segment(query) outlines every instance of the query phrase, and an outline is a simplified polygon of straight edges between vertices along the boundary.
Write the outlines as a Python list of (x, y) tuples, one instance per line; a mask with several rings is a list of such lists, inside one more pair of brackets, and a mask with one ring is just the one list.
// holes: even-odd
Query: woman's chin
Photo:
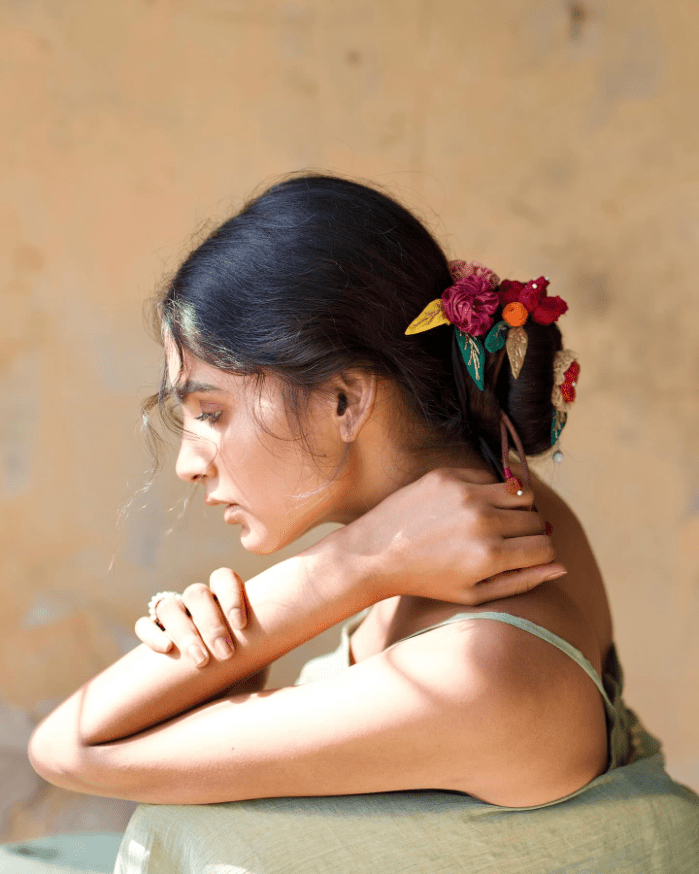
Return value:
[(276, 551), (280, 548), (278, 544), (272, 540), (268, 532), (257, 532), (245, 525), (243, 525), (241, 530), (240, 541), (243, 548), (252, 554), (267, 555)]
[(280, 531), (274, 528), (268, 529), (264, 527), (250, 526), (243, 524), (240, 537), (240, 541), (243, 548), (250, 553), (260, 555), (270, 555), (293, 543), (306, 532), (306, 529), (296, 530), (289, 526), (282, 526)]

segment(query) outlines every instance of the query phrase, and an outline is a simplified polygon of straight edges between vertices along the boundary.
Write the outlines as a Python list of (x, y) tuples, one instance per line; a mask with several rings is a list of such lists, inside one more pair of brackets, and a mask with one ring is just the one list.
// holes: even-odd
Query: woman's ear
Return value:
[(341, 439), (346, 442), (354, 441), (373, 412), (376, 401), (377, 391), (377, 376), (359, 371), (347, 371), (333, 381), (331, 392), (335, 406), (334, 419)]

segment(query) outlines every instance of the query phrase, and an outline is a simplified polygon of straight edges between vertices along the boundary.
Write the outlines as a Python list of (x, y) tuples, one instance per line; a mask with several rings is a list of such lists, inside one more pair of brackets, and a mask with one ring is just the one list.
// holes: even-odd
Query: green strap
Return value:
[(560, 637), (549, 630), (526, 619), (501, 612), (485, 611), (478, 613), (458, 613), (438, 623), (422, 629), (407, 636), (396, 643), (427, 632), (442, 626), (467, 619), (486, 619), (500, 621), (522, 629), (550, 643), (566, 654), (581, 666), (595, 684), (603, 697), (606, 706), (610, 712), (615, 713), (615, 709), (596, 670), (582, 652)]

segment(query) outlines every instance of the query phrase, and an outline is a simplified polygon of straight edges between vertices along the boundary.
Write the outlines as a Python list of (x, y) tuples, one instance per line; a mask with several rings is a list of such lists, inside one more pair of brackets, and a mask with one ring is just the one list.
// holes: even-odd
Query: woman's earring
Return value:
[(347, 410), (348, 402), (346, 395), (344, 393), (340, 393), (338, 399), (337, 411), (337, 415), (343, 415), (346, 410)]

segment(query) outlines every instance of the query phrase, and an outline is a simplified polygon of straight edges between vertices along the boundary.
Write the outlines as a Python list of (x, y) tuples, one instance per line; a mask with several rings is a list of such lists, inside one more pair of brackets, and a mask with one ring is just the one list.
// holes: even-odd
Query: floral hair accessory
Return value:
[(548, 297), (546, 293), (549, 283), (549, 278), (542, 276), (527, 283), (511, 280), (503, 280), (498, 289), (502, 308), (502, 320), (493, 326), (485, 341), (485, 346), (488, 351), (494, 352), (506, 345), (512, 373), (516, 379), (519, 375), (527, 352), (528, 338), (523, 326), (530, 316), (536, 322), (543, 325), (550, 325), (568, 310), (568, 305), (559, 297)]
[(500, 297), (496, 290), (500, 282), (499, 278), (493, 271), (476, 261), (466, 262), (457, 260), (449, 263), (450, 271), (455, 283), (444, 291), (441, 297), (431, 301), (406, 329), (405, 335), (418, 333), (441, 325), (450, 324), (455, 326), (458, 345), (467, 368), (479, 389), (483, 391), (485, 356), (483, 344), (476, 338), (486, 333), (493, 323), (495, 312), (500, 304)]
[(576, 359), (576, 353), (569, 350), (561, 350), (556, 353), (554, 360), (554, 387), (552, 393), (551, 400), (554, 407), (561, 412), (567, 412), (570, 405), (575, 401), (577, 380), (580, 373), (580, 366)]
[(494, 290), (498, 287), (500, 280), (492, 271), (477, 262), (451, 261), (450, 271), (456, 283), (444, 291), (441, 298), (446, 317), (463, 332), (476, 336), (485, 334), (492, 325), (494, 314), (500, 302), (498, 293)]
[[(554, 409), (551, 432), (551, 446), (556, 444), (565, 425), (569, 407), (575, 401), (577, 381), (580, 373), (580, 365), (576, 359), (576, 354), (569, 350), (561, 350), (556, 353), (554, 360), (554, 386), (551, 397), (551, 401)], [(563, 455), (559, 448), (554, 454), (554, 461), (559, 462), (563, 460)]]
[[(432, 300), (405, 330), (406, 335), (418, 333), (443, 325), (454, 325), (459, 349), (469, 373), (480, 390), (484, 389), (485, 351), (493, 353), (506, 346), (513, 378), (518, 378), (526, 355), (528, 338), (523, 326), (530, 317), (539, 324), (550, 325), (568, 310), (568, 305), (559, 297), (548, 297), (546, 293), (550, 281), (543, 276), (525, 283), (511, 280), (501, 281), (493, 271), (476, 261), (466, 262), (459, 260), (448, 262), (454, 283), (443, 292), (440, 298)], [(502, 319), (494, 324), (495, 312), (502, 306)], [(484, 343), (478, 338), (486, 334)]]
[[(534, 321), (543, 325), (550, 325), (569, 309), (567, 303), (559, 297), (548, 297), (546, 293), (549, 283), (549, 278), (542, 276), (525, 284), (517, 281), (505, 280), (500, 284), (499, 291), (501, 303), (506, 310), (510, 303), (518, 303), (525, 308), (527, 315), (531, 315)], [(506, 318), (504, 310), (502, 317)]]

